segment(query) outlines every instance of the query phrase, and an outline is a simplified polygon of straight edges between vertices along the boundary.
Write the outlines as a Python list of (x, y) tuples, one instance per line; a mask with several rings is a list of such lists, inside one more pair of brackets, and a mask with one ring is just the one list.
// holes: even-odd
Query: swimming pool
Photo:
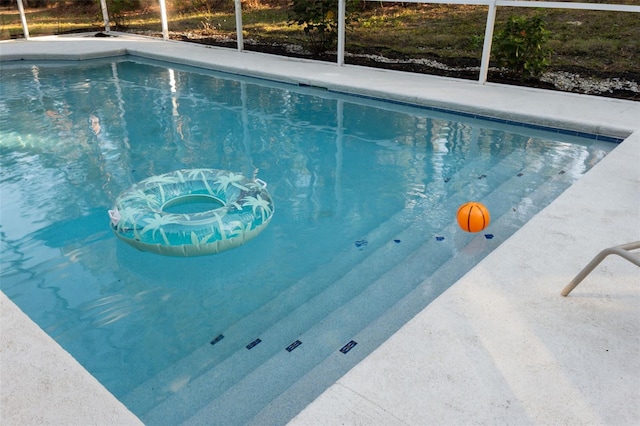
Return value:
[[(613, 148), (611, 143), (513, 126), (429, 110), (260, 81), (149, 62), (103, 61), (86, 65), (53, 64), (31, 68), (15, 67), (3, 90), (2, 130), (3, 201), (3, 254), (2, 290), (148, 424), (213, 418), (224, 424), (271, 419), (286, 420), (424, 306)], [(134, 181), (177, 168), (213, 165), (256, 175), (269, 183), (279, 211), (267, 232), (245, 247), (207, 259), (168, 259), (137, 252), (118, 243), (108, 229), (106, 211), (114, 197)], [(490, 206), (495, 224), (476, 237), (458, 231), (451, 220), (457, 206), (472, 197)]]

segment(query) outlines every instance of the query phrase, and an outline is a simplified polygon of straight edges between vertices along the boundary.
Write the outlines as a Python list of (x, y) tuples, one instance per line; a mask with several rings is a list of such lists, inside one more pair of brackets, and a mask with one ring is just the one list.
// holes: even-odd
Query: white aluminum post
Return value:
[(101, 7), (103, 19), (104, 24), (105, 32), (109, 33), (110, 31), (110, 25), (108, 11), (107, 7), (106, 0), (101, 0)]
[(492, 0), (489, 4), (484, 40), (483, 50), (478, 83), (482, 84), (486, 83), (487, 79), (492, 44), (492, 40), (494, 31), (496, 12), (496, 0)]
[(337, 64), (340, 66), (344, 65), (345, 46), (346, 14), (346, 4), (345, 0), (339, 0), (338, 5), (338, 35), (337, 58)]
[(22, 0), (17, 0), (17, 3), (21, 20), (25, 39), (28, 40), (30, 36), (29, 37), (29, 32), (25, 14)]
[(166, 4), (165, 0), (159, 0), (161, 17), (162, 33), (164, 41), (169, 39), (168, 26), (167, 15)]
[(244, 51), (243, 33), (242, 14), (242, 9), (241, 0), (235, 0), (234, 4), (236, 25), (237, 41), (237, 47), (238, 51)]

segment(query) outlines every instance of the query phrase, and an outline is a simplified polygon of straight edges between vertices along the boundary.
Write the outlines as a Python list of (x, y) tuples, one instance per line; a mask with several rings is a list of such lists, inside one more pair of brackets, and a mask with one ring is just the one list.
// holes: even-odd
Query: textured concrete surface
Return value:
[(76, 360), (25, 315), (4, 293), (0, 293), (0, 424), (5, 425), (27, 425), (46, 424), (69, 425), (125, 425), (143, 424), (129, 410), (78, 364)]
[[(153, 59), (169, 59), (190, 65), (392, 99), (556, 127), (628, 138), (584, 177), (311, 404), (291, 422), (295, 425), (552, 424), (591, 424), (640, 425), (640, 269), (617, 257), (609, 257), (567, 298), (560, 297), (560, 291), (587, 262), (603, 248), (640, 239), (640, 103), (452, 79), (315, 62), (134, 37), (95, 38), (74, 36), (0, 42), (0, 72), (5, 61), (55, 59), (77, 60), (131, 54)], [(3, 296), (0, 343), (2, 424), (133, 424), (138, 420), (114, 399), (90, 375)]]

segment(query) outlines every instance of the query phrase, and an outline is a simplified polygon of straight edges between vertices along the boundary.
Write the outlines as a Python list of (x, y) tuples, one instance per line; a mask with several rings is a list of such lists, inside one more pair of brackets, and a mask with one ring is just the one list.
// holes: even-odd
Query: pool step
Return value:
[[(236, 357), (240, 357), (246, 370), (235, 369), (223, 374), (229, 377), (218, 382), (219, 392), (223, 391), (227, 385), (237, 379), (236, 372), (241, 376), (254, 367), (252, 363), (254, 358), (246, 364), (241, 355), (250, 351), (244, 348), (259, 339), (266, 341), (264, 337), (265, 330), (275, 327), (285, 318), (290, 317), (294, 313), (300, 317), (295, 322), (297, 330), (293, 333), (299, 333), (315, 321), (317, 317), (299, 308), (306, 304), (332, 306), (342, 292), (334, 290), (357, 273), (354, 269), (341, 276), (331, 278), (331, 282), (322, 285), (309, 301), (307, 286), (316, 286), (316, 280), (327, 280), (324, 271), (317, 271), (306, 277), (275, 299), (219, 334), (225, 336), (213, 345), (208, 344), (132, 391), (122, 400), (137, 413), (146, 411), (165, 398), (169, 397), (179, 390), (181, 385), (194, 380), (201, 374), (206, 374), (209, 369), (218, 369), (220, 365), (237, 365)], [(381, 244), (378, 250), (373, 249), (376, 237), (374, 237), (371, 244), (361, 251), (351, 246), (336, 258), (336, 262), (345, 261), (350, 265), (357, 264), (369, 259), (370, 266), (360, 277), (363, 283), (373, 280), (378, 274), (383, 272), (381, 268), (388, 269), (387, 264), (395, 262), (389, 255), (395, 243)], [(265, 345), (255, 342), (251, 353), (262, 351)], [(343, 285), (341, 290), (349, 290), (348, 286)], [(289, 338), (285, 337), (281, 344), (285, 344)], [(317, 307), (315, 311), (321, 312)]]
[[(328, 356), (312, 368), (307, 368), (302, 376), (273, 400), (264, 405), (263, 409), (250, 419), (246, 420), (245, 424), (258, 426), (262, 424), (280, 424), (286, 422), (296, 414), (380, 345), (392, 334), (398, 330), (448, 287), (450, 282), (455, 282), (477, 263), (485, 255), (474, 249), (468, 249), (465, 257), (454, 257), (448, 261), (389, 309), (361, 330), (347, 338), (357, 343), (347, 354), (334, 349)], [(498, 239), (488, 241), (482, 236), (477, 236), (468, 242), (469, 247), (477, 247), (482, 244), (499, 245), (502, 241)], [(287, 366), (291, 369), (302, 368), (289, 362)], [(203, 409), (196, 415), (201, 416), (207, 412)], [(312, 353), (315, 348), (307, 348)], [(300, 338), (308, 340), (307, 335)]]
[[(431, 255), (440, 247), (438, 242), (428, 241), (406, 261), (368, 287), (364, 292), (340, 307), (297, 338), (302, 343), (290, 353), (281, 348), (275, 355), (218, 398), (204, 407), (186, 423), (195, 423), (214, 418), (222, 424), (245, 423), (251, 414), (240, 410), (224, 410), (240, 398), (244, 401), (250, 397), (255, 398), (255, 404), (268, 406), (256, 417), (256, 424), (270, 423), (270, 418), (284, 418), (288, 415), (294, 415), (297, 410), (336, 379), (361, 358), (357, 358), (349, 363), (344, 362), (350, 351), (344, 354), (338, 350), (352, 340), (358, 342), (353, 348), (352, 357), (357, 357), (355, 349), (359, 344), (374, 344), (366, 353), (381, 343), (380, 335), (389, 335), (400, 327), (430, 301), (447, 288), (450, 282), (457, 280), (508, 236), (487, 239), (485, 235), (462, 234), (466, 237), (465, 245), (459, 250), (465, 254), (450, 259), (432, 273), (427, 270), (420, 271), (422, 276), (413, 276), (409, 271), (419, 270), (423, 258)], [(373, 315), (367, 302), (372, 300), (371, 295), (377, 293), (376, 300), (382, 300), (391, 286), (400, 297), (386, 299), (387, 305), (380, 306)], [(326, 362), (336, 362), (336, 375), (330, 378), (311, 373), (316, 366)], [(271, 386), (280, 385), (283, 395), (276, 398), (280, 403), (269, 401), (261, 387), (267, 383)], [(509, 227), (513, 222), (514, 211), (507, 211), (502, 216), (495, 218), (494, 224), (499, 227)], [(303, 385), (297, 383), (308, 375), (314, 376)], [(282, 414), (291, 406), (297, 407), (288, 414)], [(418, 279), (419, 285), (414, 285), (410, 281)], [(388, 329), (386, 333), (380, 333), (380, 328)], [(295, 399), (300, 400), (300, 404), (292, 404)], [(560, 180), (551, 176), (550, 181)], [(365, 311), (358, 310), (366, 305)], [(534, 200), (539, 198), (532, 194)]]
[[(290, 353), (307, 352), (308, 342), (325, 342), (322, 346), (325, 350), (314, 349), (311, 354), (304, 357), (304, 365), (298, 365), (290, 374), (299, 374), (306, 371), (346, 343), (345, 339), (353, 335), (368, 324), (378, 315), (391, 307), (394, 303), (431, 274), (429, 270), (422, 267), (426, 257), (442, 256), (441, 261), (452, 255), (454, 238), (450, 235), (456, 234), (455, 225), (450, 225), (450, 229), (443, 232), (447, 237), (443, 242), (431, 239), (407, 255), (407, 259), (376, 280), (365, 279), (363, 291), (350, 298), (342, 296), (343, 302), (329, 316), (319, 320), (311, 315), (313, 307), (308, 306), (323, 302), (318, 299), (311, 300), (284, 319), (280, 323), (261, 334), (261, 342), (251, 349), (257, 358), (270, 357), (265, 364), (245, 366), (248, 373), (240, 382), (220, 395), (219, 399), (207, 405), (210, 416), (214, 411), (221, 424), (238, 422), (240, 415), (236, 409), (226, 413), (236, 417), (232, 418), (222, 417), (223, 409), (234, 401), (233, 395), (251, 395), (253, 391), (256, 398), (265, 398), (265, 393), (259, 390), (261, 383), (281, 383), (295, 382), (295, 377), (271, 378), (262, 376), (259, 381), (252, 381), (252, 377), (263, 375), (274, 375), (273, 371), (280, 371), (273, 365), (279, 365), (279, 360), (289, 355), (284, 349), (297, 340), (303, 342)], [(201, 394), (213, 397), (219, 393), (219, 388), (211, 389), (229, 381), (224, 381), (223, 376), (233, 375), (237, 372), (227, 370), (249, 360), (249, 352), (244, 352), (233, 358), (238, 362), (227, 362), (201, 377), (196, 379), (190, 384), (195, 388), (180, 396), (184, 401), (199, 407)], [(384, 294), (391, 287), (399, 296), (386, 298), (387, 305), (380, 305), (374, 314), (364, 300), (369, 300), (372, 293)], [(166, 406), (155, 409), (155, 417), (152, 413), (142, 418), (150, 422), (168, 416), (180, 416), (170, 408), (178, 404), (171, 400)], [(471, 241), (486, 240), (487, 237), (461, 233), (458, 240), (462, 240), (462, 251), (467, 248)], [(467, 269), (471, 268), (479, 259), (466, 253), (461, 259), (468, 262)], [(327, 330), (326, 324), (342, 324), (339, 330), (329, 327), (329, 332), (322, 335), (313, 330)], [(290, 324), (304, 325), (305, 330), (298, 334), (292, 334)], [(483, 244), (497, 245), (501, 240), (498, 238)], [(181, 417), (175, 417), (171, 421), (182, 421)], [(353, 272), (357, 277), (359, 271), (355, 268)], [(335, 293), (338, 286), (329, 291)], [(421, 271), (417, 275), (411, 271)], [(326, 294), (329, 298), (336, 295)], [(376, 297), (378, 301), (385, 297)], [(457, 266), (462, 262), (458, 259)]]
[[(290, 353), (281, 350), (228, 391), (202, 409), (185, 423), (197, 424), (206, 419), (214, 418), (222, 424), (277, 424), (286, 421), (360, 360), (416, 314), (428, 303), (449, 287), (449, 283), (456, 281), (510, 235), (498, 235), (488, 240), (485, 234), (463, 234), (465, 241), (459, 251), (460, 255), (451, 258), (433, 272), (421, 271), (425, 276), (413, 276), (409, 271), (421, 270), (415, 263), (436, 251), (440, 244), (429, 240), (407, 261), (369, 286), (363, 293), (341, 306), (320, 322), (299, 336), (300, 346)], [(238, 399), (253, 398), (249, 406), (260, 405), (266, 407), (252, 417), (245, 411), (223, 409), (237, 403)], [(516, 213), (509, 210), (494, 219), (494, 226), (501, 229), (512, 227)], [(553, 190), (558, 189), (557, 181), (567, 180), (553, 175), (540, 189), (531, 193), (532, 201), (537, 201), (550, 183)], [(280, 386), (279, 395), (273, 400), (268, 399), (261, 386)], [(384, 300), (387, 305), (380, 305), (374, 314), (366, 304), (372, 300)], [(399, 297), (384, 299), (392, 286)], [(420, 282), (417, 286), (410, 283), (415, 278)], [(364, 311), (358, 310), (366, 306)]]
[[(183, 422), (187, 413), (193, 413), (193, 407), (204, 407), (199, 421), (215, 413), (216, 424), (242, 424), (241, 418), (256, 414), (248, 411), (251, 404), (241, 413), (234, 409), (228, 411), (229, 404), (239, 404), (236, 395), (244, 395), (239, 401), (249, 398), (270, 398), (261, 386), (282, 391), (295, 382), (295, 374), (303, 374), (327, 356), (327, 351), (333, 352), (349, 341), (343, 342), (345, 336), (351, 335), (371, 321), (371, 308), (360, 303), (364, 296), (389, 285), (395, 285), (397, 290), (400, 286), (395, 280), (404, 280), (401, 286), (414, 287), (423, 276), (399, 277), (405, 271), (420, 269), (425, 263), (421, 256), (425, 251), (433, 251), (432, 247), (422, 247), (400, 264), (377, 280), (365, 276), (354, 288), (349, 288), (348, 277), (340, 281), (341, 285), (334, 286), (330, 292), (325, 292), (320, 296), (299, 307), (273, 326), (263, 331), (260, 336), (261, 342), (249, 350), (242, 350), (189, 383), (183, 390), (142, 417), (144, 422), (152, 424), (165, 418), (172, 422)], [(290, 355), (294, 359), (299, 359), (297, 366), (294, 370), (279, 364)], [(450, 255), (450, 251), (441, 249), (430, 255), (442, 257), (442, 261)], [(234, 385), (220, 392), (220, 385), (235, 381)], [(191, 408), (178, 413), (174, 408), (186, 404)], [(336, 325), (326, 334), (327, 324)], [(435, 240), (427, 245), (441, 244)], [(314, 345), (321, 342), (323, 350)], [(377, 287), (370, 284), (377, 281)], [(428, 270), (420, 273), (428, 275)], [(383, 311), (388, 307), (380, 306)], [(330, 310), (328, 315), (323, 311)]]
[[(270, 301), (241, 320), (224, 330), (212, 330), (211, 339), (214, 344), (207, 343), (184, 358), (137, 387), (122, 399), (124, 403), (133, 408), (135, 412), (144, 412), (176, 392), (182, 384), (193, 379), (214, 366), (224, 362), (227, 358), (235, 355), (239, 351), (245, 350), (245, 346), (254, 341), (263, 331), (279, 321), (285, 316), (309, 298), (310, 288), (315, 292), (314, 297), (326, 290), (329, 286), (333, 285), (349, 272), (353, 265), (358, 263), (377, 246), (384, 246), (399, 230), (404, 228), (411, 215), (405, 211), (394, 215), (391, 219), (368, 235), (369, 245), (362, 251), (351, 245), (335, 256), (330, 262), (331, 270), (321, 269), (312, 272)], [(376, 267), (382, 267), (386, 263), (380, 262)]]
[[(123, 401), (137, 412), (144, 412), (174, 393), (186, 382), (192, 380), (206, 370), (220, 363), (255, 340), (263, 331), (309, 299), (309, 288), (316, 290), (314, 297), (326, 291), (335, 298), (336, 292), (328, 287), (341, 287), (340, 278), (348, 274), (358, 274), (352, 265), (363, 261), (371, 263), (360, 267), (373, 279), (392, 268), (398, 260), (391, 255), (400, 251), (395, 245), (400, 243), (403, 250), (410, 252), (429, 235), (428, 227), (436, 215), (435, 209), (430, 209), (424, 214), (415, 213), (421, 210), (412, 211), (402, 210), (365, 236), (368, 244), (358, 251), (352, 244), (327, 263), (332, 267), (327, 269), (319, 269), (311, 273), (267, 303), (225, 330), (212, 330), (211, 341), (215, 341), (216, 351), (212, 353), (211, 346), (205, 345), (142, 384), (124, 397)], [(460, 172), (464, 174), (474, 174), (479, 165), (470, 161)], [(421, 229), (422, 235), (412, 228), (407, 232), (407, 227), (418, 222), (423, 222)], [(444, 194), (455, 199), (453, 203), (461, 202), (466, 196), (459, 194)], [(494, 166), (499, 169), (505, 160)], [(365, 284), (364, 276), (360, 275), (359, 279)], [(378, 255), (371, 258), (372, 253)], [(446, 184), (440, 181), (441, 186)]]
[[(292, 342), (290, 336), (302, 333), (318, 320), (312, 313), (320, 310), (312, 307), (317, 305), (335, 306), (358, 295), (360, 291), (367, 291), (368, 283), (385, 274), (389, 267), (384, 265), (397, 265), (398, 260), (412, 253), (416, 244), (421, 244), (425, 236), (415, 232), (415, 225), (401, 233), (400, 243), (394, 243), (388, 240), (390, 234), (379, 229), (374, 231), (368, 236), (373, 246), (387, 239), (387, 243), (381, 245), (374, 251), (370, 246), (361, 252), (353, 249), (347, 250), (336, 258), (359, 256), (369, 249), (373, 252), (359, 265), (318, 294), (311, 300), (284, 318), (281, 322), (286, 326), (273, 325), (267, 330), (269, 321), (260, 321), (268, 316), (271, 309), (291, 301), (291, 306), (299, 306), (295, 289), (252, 314), (239, 325), (223, 332), (225, 337), (213, 345), (204, 347), (185, 359), (178, 367), (164, 372), (130, 394), (125, 400), (126, 404), (145, 402), (134, 411), (151, 411), (162, 413), (161, 406), (175, 407), (176, 405), (201, 406), (225, 391), (233, 383), (260, 366), (262, 355), (275, 356)], [(190, 396), (181, 404), (175, 404), (175, 398), (185, 397), (174, 395), (188, 386), (208, 390)], [(197, 385), (199, 375), (208, 370), (204, 375), (211, 384)], [(310, 277), (298, 283), (300, 289), (315, 283)], [(427, 223), (434, 220), (437, 215), (427, 213), (420, 219)], [(440, 245), (434, 246), (441, 254), (443, 247), (452, 241), (448, 239), (444, 244), (436, 241)], [(177, 413), (163, 413), (157, 419), (172, 414), (177, 422), (181, 416)], [(407, 264), (404, 270), (415, 270), (422, 262), (416, 264)], [(396, 219), (401, 223), (411, 219), (400, 213)], [(450, 207), (455, 207), (459, 200), (454, 196)], [(167, 397), (171, 397), (170, 405), (161, 402)], [(321, 270), (311, 275), (321, 279)], [(250, 350), (243, 347), (253, 342), (254, 346)], [(360, 282), (359, 286), (349, 287), (354, 282)], [(245, 369), (238, 369), (237, 365), (244, 365)], [(159, 408), (151, 410), (158, 402)], [(291, 323), (297, 325), (291, 331)], [(227, 354), (218, 354), (217, 349)], [(164, 394), (157, 391), (164, 388)]]
[[(397, 330), (408, 319), (382, 322), (377, 319), (393, 308), (417, 287), (442, 267), (435, 266), (430, 269), (423, 260), (428, 257), (441, 256), (445, 265), (453, 265), (455, 273), (462, 274), (460, 266), (467, 259), (450, 256), (453, 244), (443, 250), (444, 241), (429, 240), (403, 262), (368, 286), (364, 291), (340, 306), (295, 339), (302, 343), (291, 352), (281, 347), (279, 351), (223, 394), (203, 407), (184, 424), (198, 424), (207, 419), (215, 418), (216, 424), (244, 424), (253, 422), (257, 424), (278, 424), (296, 414), (299, 410), (362, 358), (362, 349), (370, 344), (364, 338), (367, 329), (378, 338), (377, 345), (388, 336)], [(238, 400), (251, 402), (246, 407), (257, 406), (267, 407), (258, 412), (251, 412), (238, 406)], [(472, 236), (469, 244), (481, 239), (484, 245), (498, 245), (498, 240), (488, 240), (483, 236)], [(449, 286), (447, 282), (441, 285), (439, 290), (427, 289), (432, 299)], [(269, 394), (286, 394), (272, 400)], [(320, 365), (324, 367), (321, 373), (312, 372)], [(470, 269), (477, 261), (476, 257), (466, 269)], [(300, 380), (305, 380), (304, 386), (297, 385)], [(234, 405), (236, 409), (226, 410)]]

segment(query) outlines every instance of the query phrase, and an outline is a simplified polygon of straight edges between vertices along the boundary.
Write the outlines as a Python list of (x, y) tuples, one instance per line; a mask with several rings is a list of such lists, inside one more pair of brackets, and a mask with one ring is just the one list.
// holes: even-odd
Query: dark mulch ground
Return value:
[[(454, 70), (445, 70), (421, 64), (380, 62), (364, 57), (347, 56), (344, 61), (348, 64), (412, 72), (474, 80), (478, 80), (478, 71)], [(244, 49), (250, 51), (255, 51), (290, 57), (297, 57), (332, 62), (336, 62), (336, 54), (315, 55), (296, 53), (282, 45), (250, 42), (245, 44)], [(562, 90), (557, 88), (553, 84), (535, 79), (529, 79), (525, 81), (521, 81), (506, 74), (490, 70), (487, 81), (506, 84), (555, 90)], [(640, 83), (640, 74), (626, 73), (624, 75), (599, 72), (594, 70), (561, 68), (563, 69), (550, 69), (550, 71), (563, 71), (578, 74), (582, 77), (598, 78), (599, 79), (618, 78)], [(233, 48), (237, 48), (236, 41), (224, 41), (214, 38), (201, 38), (193, 39), (183, 35), (174, 35), (173, 38), (184, 41), (209, 45)], [(464, 58), (450, 59), (436, 57), (431, 58), (451, 68), (479, 67), (479, 61), (475, 59)], [(613, 90), (615, 91), (600, 94), (596, 93), (590, 93), (596, 95), (629, 100), (640, 101), (640, 93), (629, 90)], [(366, 53), (372, 55), (380, 55), (375, 50)]]

